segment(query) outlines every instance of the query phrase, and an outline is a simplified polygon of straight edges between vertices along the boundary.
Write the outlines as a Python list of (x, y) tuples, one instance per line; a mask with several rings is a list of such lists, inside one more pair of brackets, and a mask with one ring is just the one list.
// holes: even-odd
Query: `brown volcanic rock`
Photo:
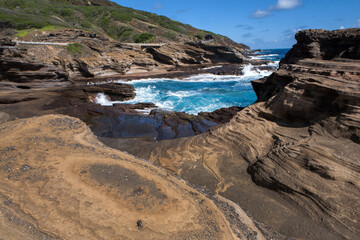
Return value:
[(84, 87), (83, 89), (85, 92), (94, 93), (104, 93), (108, 95), (111, 99), (112, 101), (116, 101), (121, 100), (119, 101), (129, 100), (135, 98), (136, 95), (134, 86), (129, 84), (117, 83), (109, 83), (107, 84), (93, 85)]
[[(6, 46), (0, 48), (2, 55), (0, 55), (0, 68), (6, 68), (7, 62), (17, 62), (19, 66), (17, 68), (8, 70), (1, 72), (0, 77), (7, 78), (8, 76), (14, 78), (20, 78), (23, 71), (27, 78), (32, 79), (36, 77), (57, 79), (62, 78), (67, 78), (74, 80), (81, 78), (104, 77), (138, 73), (147, 73), (156, 70), (166, 73), (169, 68), (175, 66), (184, 66), (208, 63), (242, 63), (247, 59), (244, 57), (245, 49), (241, 45), (231, 44), (231, 42), (224, 42), (224, 45), (212, 45), (215, 43), (197, 43), (171, 42), (159, 48), (148, 48), (144, 51), (141, 47), (122, 44), (109, 38), (93, 33), (81, 30), (71, 29), (65, 29), (48, 32), (32, 32), (22, 40), (33, 42), (63, 43), (78, 44), (76, 52), (68, 51), (67, 47), (59, 45), (36, 45), (18, 44), (14, 46)], [(24, 65), (37, 64), (44, 66), (42, 71), (31, 72), (26, 70), (20, 63)], [(1, 44), (13, 44), (10, 40), (2, 37)]]
[(270, 76), (263, 79), (253, 81), (252, 84), (258, 97), (258, 101), (265, 101), (279, 92), (288, 84), (293, 81), (294, 76), (313, 75), (322, 77), (325, 76), (322, 81), (331, 81), (332, 78), (333, 84), (341, 85), (342, 79), (358, 81), (360, 74), (359, 64), (360, 54), (360, 29), (348, 29), (346, 30), (337, 30), (333, 31), (319, 30), (307, 30), (298, 32), (295, 36), (298, 42), (293, 47), (280, 62), (281, 66), (279, 70)]
[(295, 37), (297, 42), (280, 63), (296, 63), (297, 60), (305, 58), (311, 58), (329, 60), (337, 58), (360, 59), (360, 41), (359, 43), (360, 29), (355, 27), (354, 29), (340, 30), (331, 31), (323, 30), (307, 30), (298, 32)]
[(245, 109), (242, 107), (233, 106), (228, 108), (223, 108), (216, 110), (212, 112), (200, 112), (198, 115), (210, 121), (212, 121), (218, 123), (226, 123), (230, 121), (237, 113), (243, 109)]
[[(359, 30), (351, 30), (325, 32), (321, 30), (300, 32), (297, 36), (302, 36), (296, 46), (309, 46), (307, 40), (314, 40), (312, 45), (318, 45), (320, 49), (327, 49), (331, 41), (333, 49), (341, 50), (345, 54), (324, 54), (323, 56), (337, 56), (333, 60), (306, 53), (302, 57), (300, 53), (293, 55), (295, 50), (289, 52), (287, 59), (283, 60), (279, 70), (267, 79), (253, 85), (259, 97), (259, 102), (242, 110), (228, 123), (205, 134), (186, 139), (180, 139), (164, 142), (151, 152), (150, 160), (194, 183), (205, 186), (234, 201), (247, 210), (253, 217), (285, 235), (291, 237), (311, 239), (358, 239), (360, 226), (360, 116), (360, 61), (356, 54), (358, 41), (351, 40), (359, 37)], [(339, 36), (345, 37), (341, 42)]]
[(146, 51), (151, 54), (152, 54), (153, 58), (160, 63), (170, 65), (178, 65), (197, 64), (214, 63), (212, 64), (221, 63), (243, 63), (246, 59), (242, 53), (243, 49), (235, 48), (237, 47), (221, 46), (208, 44), (189, 42), (187, 43), (172, 43), (157, 49), (150, 48)]
[(242, 209), (233, 203), (216, 195), (208, 193), (201, 189), (197, 190), (187, 185), (185, 181), (171, 176), (165, 171), (147, 162), (113, 149), (107, 148), (98, 141), (85, 124), (78, 119), (59, 115), (48, 115), (40, 117), (24, 119), (0, 124), (0, 179), (0, 235), (10, 239), (189, 239), (266, 239)]

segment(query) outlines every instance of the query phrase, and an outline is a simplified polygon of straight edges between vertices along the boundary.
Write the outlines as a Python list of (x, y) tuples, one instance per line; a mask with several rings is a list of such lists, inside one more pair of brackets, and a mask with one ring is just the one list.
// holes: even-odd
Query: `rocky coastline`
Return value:
[[(107, 107), (94, 104), (96, 93), (105, 92), (111, 100), (123, 100), (135, 98), (133, 85), (113, 83), (115, 79), (137, 79), (147, 77), (184, 77), (200, 73), (225, 74), (240, 74), (243, 66), (250, 63), (261, 70), (264, 61), (250, 59), (251, 53), (245, 46), (222, 46), (200, 43), (172, 43), (159, 47), (139, 48), (122, 45), (105, 37), (79, 30), (62, 30), (33, 37), (27, 41), (37, 41), (81, 43), (81, 51), (69, 52), (65, 46), (16, 45), (7, 38), (2, 38), (0, 49), (0, 122), (1, 176), (4, 180), (0, 190), (0, 218), (3, 223), (0, 232), (16, 238), (27, 237), (50, 239), (90, 238), (139, 238), (146, 235), (150, 239), (162, 239), (170, 235), (182, 239), (191, 236), (200, 239), (355, 239), (359, 236), (360, 206), (359, 178), (360, 132), (359, 110), (360, 102), (360, 29), (334, 31), (316, 30), (301, 31), (296, 35), (297, 43), (280, 63), (279, 69), (270, 76), (251, 82), (259, 101), (245, 108), (233, 107), (196, 115), (158, 110), (152, 103), (122, 104)], [(121, 178), (123, 173), (133, 180), (133, 185)], [(153, 108), (148, 116), (137, 111)], [(49, 214), (57, 223), (47, 222)], [(150, 137), (142, 137), (143, 132), (150, 133)], [(127, 218), (120, 215), (125, 211)]]
[[(133, 85), (113, 83), (118, 80), (128, 81), (145, 78), (176, 78), (180, 79), (199, 74), (232, 75), (243, 75), (242, 69), (248, 64), (252, 64), (257, 70), (269, 70), (268, 61), (254, 60), (250, 58), (252, 51), (242, 44), (234, 45), (219, 45), (213, 42), (205, 43), (197, 42), (169, 43), (160, 47), (152, 46), (127, 45), (99, 35), (81, 30), (65, 29), (28, 36), (21, 40), (26, 44), (21, 44), (15, 40), (8, 37), (2, 38), (0, 50), (0, 65), (1, 73), (0, 78), (1, 104), (20, 103), (15, 112), (12, 106), (4, 105), (5, 108), (9, 107), (8, 113), (23, 117), (40, 116), (46, 113), (58, 113), (80, 118), (87, 123), (99, 137), (138, 137), (150, 134), (156, 140), (193, 136), (207, 131), (215, 125), (229, 121), (240, 109), (231, 108), (212, 113), (206, 113), (195, 115), (157, 110), (153, 103), (142, 103), (133, 105), (125, 104), (118, 104), (113, 107), (104, 107), (93, 104), (98, 93), (105, 93), (111, 101), (133, 99), (136, 94)], [(147, 108), (155, 109), (151, 114), (145, 116), (138, 112)], [(68, 47), (78, 43), (79, 52), (75, 52)], [(136, 125), (146, 122), (145, 127), (140, 129)], [(57, 45), (50, 44), (64, 43), (71, 44), (67, 46)], [(43, 45), (25, 43), (50, 43)], [(132, 124), (120, 125), (131, 120)], [(127, 135), (123, 130), (129, 130)]]

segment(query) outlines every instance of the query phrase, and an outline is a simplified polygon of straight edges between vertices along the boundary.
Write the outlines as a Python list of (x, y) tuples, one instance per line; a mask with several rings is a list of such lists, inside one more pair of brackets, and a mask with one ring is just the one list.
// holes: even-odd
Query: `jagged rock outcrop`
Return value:
[(360, 60), (357, 56), (360, 33), (359, 29), (333, 31), (313, 30), (298, 32), (297, 37), (298, 42), (281, 63), (279, 70), (271, 76), (253, 83), (254, 88), (259, 98), (257, 103), (242, 110), (228, 123), (205, 134), (187, 139), (179, 139), (160, 143), (157, 149), (151, 151), (150, 160), (194, 183), (203, 185), (238, 203), (257, 219), (289, 237), (313, 239), (357, 239), (360, 233), (360, 144)]
[(360, 59), (360, 46), (359, 39), (360, 29), (356, 28), (352, 29), (347, 29), (346, 31), (340, 30), (331, 31), (323, 30), (311, 30), (301, 31), (295, 35), (297, 42), (281, 62), (282, 63), (296, 63), (299, 59), (310, 58), (328, 60), (339, 58), (348, 59)]
[(331, 31), (321, 30), (308, 30), (297, 33), (295, 37), (298, 42), (294, 46), (280, 62), (281, 68), (274, 74), (266, 78), (254, 81), (252, 83), (255, 91), (258, 97), (258, 101), (265, 101), (279, 92), (288, 84), (293, 81), (293, 73), (299, 75), (311, 74), (331, 77), (357, 80), (360, 75), (359, 65), (358, 61), (360, 58), (360, 42), (359, 44), (360, 29), (347, 29), (346, 31), (340, 30)]

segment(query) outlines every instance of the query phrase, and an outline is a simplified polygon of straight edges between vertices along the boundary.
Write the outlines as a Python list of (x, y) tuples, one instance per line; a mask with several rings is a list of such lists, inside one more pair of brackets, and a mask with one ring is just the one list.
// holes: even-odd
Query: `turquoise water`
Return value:
[[(149, 79), (135, 80), (127, 83), (133, 84), (137, 95), (135, 99), (122, 103), (129, 103), (150, 102), (154, 103), (160, 108), (173, 111), (186, 112), (192, 114), (196, 114), (200, 112), (210, 112), (223, 107), (237, 106), (246, 107), (256, 101), (256, 95), (252, 88), (250, 81), (270, 75), (273, 72), (267, 71), (259, 71), (254, 69), (251, 65), (246, 65), (243, 70), (244, 75), (240, 76), (221, 76), (209, 74), (198, 75), (181, 80), (175, 79)], [(289, 49), (274, 49), (272, 50), (264, 50), (258, 53), (254, 58), (274, 61), (269, 65), (277, 65), (281, 58), (283, 58)], [(109, 102), (103, 94), (99, 94), (97, 98), (97, 102), (103, 105), (110, 105), (115, 102)]]

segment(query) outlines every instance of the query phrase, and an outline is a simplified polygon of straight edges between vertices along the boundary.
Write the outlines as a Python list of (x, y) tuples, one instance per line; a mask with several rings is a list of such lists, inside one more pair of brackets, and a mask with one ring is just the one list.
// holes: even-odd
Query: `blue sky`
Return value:
[(220, 1), (212, 0), (184, 0), (180, 1), (168, 0), (111, 0), (117, 3), (124, 6), (146, 11), (153, 12), (160, 15), (164, 15), (172, 19), (189, 24), (197, 28), (203, 29), (227, 36), (235, 41), (249, 45), (252, 49), (263, 48), (290, 48), (295, 42), (294, 35), (299, 29), (320, 28), (331, 30), (342, 28), (360, 27), (360, 0), (248, 0), (224, 0)]

